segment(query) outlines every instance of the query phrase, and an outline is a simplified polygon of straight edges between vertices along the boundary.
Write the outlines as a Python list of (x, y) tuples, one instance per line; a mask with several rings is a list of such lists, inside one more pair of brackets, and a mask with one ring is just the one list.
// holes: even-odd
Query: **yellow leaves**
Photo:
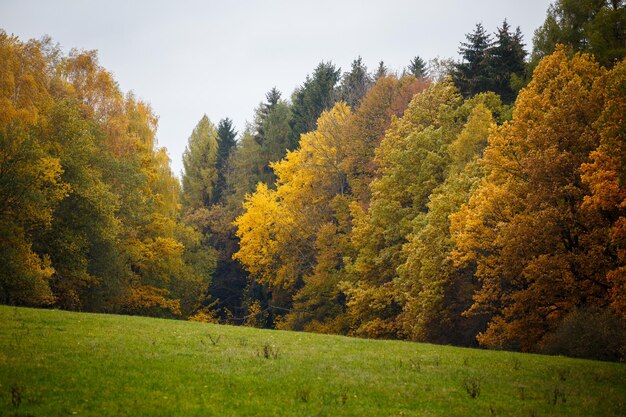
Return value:
[(379, 286), (373, 286), (361, 281), (355, 284), (343, 282), (340, 287), (347, 297), (348, 314), (356, 335), (377, 338), (381, 338), (398, 337), (400, 329), (395, 317), (398, 312), (398, 306), (395, 300), (395, 291), (393, 283), (389, 282)]
[(273, 254), (277, 245), (276, 240), (277, 233), (280, 229), (282, 218), (275, 191), (268, 189), (267, 185), (259, 182), (256, 192), (246, 198), (244, 205), (244, 213), (236, 219), (234, 223), (237, 228), (236, 234), (240, 240), (240, 249), (233, 257), (243, 263), (251, 274), (259, 278), (261, 282), (271, 282), (273, 278), (271, 270)]
[(312, 238), (333, 213), (332, 207), (335, 196), (343, 194), (346, 184), (346, 176), (340, 165), (347, 151), (342, 141), (345, 126), (350, 116), (350, 109), (343, 103), (338, 103), (334, 108), (320, 116), (317, 130), (303, 135), (298, 149), (289, 153), (283, 160), (272, 164), (277, 180), (277, 191), (271, 190), (260, 182), (255, 192), (247, 198), (244, 205), (245, 213), (235, 220), (241, 249), (233, 256), (244, 264), (247, 270), (261, 282), (292, 289), (306, 271), (311, 271), (314, 247)]
[[(601, 142), (597, 122), (607, 104), (605, 88), (607, 72), (587, 55), (577, 54), (570, 60), (562, 47), (539, 64), (528, 87), (520, 93), (511, 121), (492, 132), (481, 164), (487, 168), (488, 175), (461, 211), (451, 217), (451, 230), (456, 247), (452, 257), (458, 266), (474, 264), (481, 287), (469, 312), (491, 311), (495, 314), (487, 331), (478, 337), (481, 344), (498, 347), (519, 346), (524, 350), (533, 350), (539, 347), (547, 329), (557, 325), (565, 314), (576, 307), (606, 302), (608, 297), (606, 273), (613, 261), (607, 254), (607, 228), (601, 219), (604, 211), (621, 201), (618, 169), (619, 161), (617, 149), (598, 148)], [(587, 190), (580, 182), (588, 183), (592, 194), (585, 197)]]
[(169, 291), (164, 289), (148, 285), (140, 285), (129, 289), (128, 293), (124, 299), (122, 304), (125, 311), (131, 314), (150, 315), (161, 315), (164, 313), (174, 316), (180, 316), (181, 313), (179, 300), (167, 298)]
[(299, 148), (293, 152), (289, 152), (284, 160), (271, 164), (277, 177), (280, 197), (295, 204), (304, 196), (312, 205), (326, 202), (336, 194), (341, 194), (347, 185), (345, 175), (340, 166), (348, 151), (345, 147), (344, 136), (345, 125), (351, 114), (349, 108), (343, 103), (338, 103), (329, 112), (325, 112), (319, 117), (317, 130), (302, 135)]
[(481, 154), (486, 145), (490, 129), (497, 129), (491, 112), (484, 104), (479, 104), (473, 109), (468, 121), (459, 135), (448, 147), (448, 151), (456, 170), (460, 170), (473, 159)]

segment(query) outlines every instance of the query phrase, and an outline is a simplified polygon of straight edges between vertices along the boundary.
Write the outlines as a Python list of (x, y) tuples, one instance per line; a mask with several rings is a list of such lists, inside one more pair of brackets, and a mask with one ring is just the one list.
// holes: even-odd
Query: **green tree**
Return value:
[(297, 88), (292, 95), (292, 118), (290, 123), (292, 130), (292, 134), (296, 144), (299, 140), (301, 134), (315, 130), (316, 124), (318, 118), (324, 110), (329, 110), (334, 104), (336, 96), (335, 88), (340, 78), (341, 71), (335, 67), (332, 63), (321, 62), (315, 69), (312, 76), (307, 76), (306, 80), (303, 85)]
[(55, 208), (51, 228), (38, 235), (36, 246), (41, 253), (48, 253), (55, 270), (51, 283), (59, 308), (96, 311), (109, 307), (104, 301), (113, 289), (120, 290), (116, 282), (124, 275), (123, 256), (117, 243), (121, 232), (121, 225), (117, 215), (119, 206), (116, 196), (104, 179), (103, 173), (111, 164), (110, 156), (101, 138), (102, 134), (95, 122), (83, 118), (76, 100), (61, 99), (55, 102), (50, 115), (50, 129), (47, 133), (48, 138), (58, 145), (55, 152), (60, 160), (63, 169), (62, 180), (71, 187), (68, 196)]
[(383, 61), (381, 60), (378, 65), (374, 78), (376, 80), (377, 80), (382, 77), (387, 76), (388, 70)]
[(453, 80), (460, 92), (464, 97), (468, 97), (484, 91), (493, 91), (492, 74), (490, 55), (490, 50), (492, 46), (492, 40), (491, 35), (487, 33), (482, 24), (478, 23), (472, 33), (465, 35), (468, 42), (462, 42), (459, 51), (463, 61), (456, 64), (453, 74)]
[(426, 78), (428, 75), (428, 71), (426, 62), (420, 57), (416, 55), (410, 62), (407, 68), (407, 72), (412, 75), (416, 78)]
[(218, 134), (214, 126), (206, 115), (204, 115), (194, 129), (188, 141), (188, 144), (183, 155), (183, 162), (184, 170), (182, 178), (184, 201), (187, 207), (191, 209), (195, 209), (208, 206), (211, 202), (214, 190), (218, 180), (218, 172), (216, 166), (218, 155)]
[(337, 90), (338, 100), (344, 101), (352, 108), (356, 108), (371, 86), (373, 81), (367, 71), (367, 67), (363, 63), (360, 56), (352, 62), (351, 70), (343, 74), (340, 85)]
[(449, 83), (438, 83), (414, 97), (401, 118), (392, 123), (376, 151), (375, 161), (378, 166), (378, 177), (371, 182), (372, 199), (366, 212), (360, 205), (352, 204), (353, 227), (352, 242), (359, 253), (349, 267), (356, 280), (346, 285), (345, 290), (348, 297), (348, 310), (355, 333), (375, 337), (402, 337), (402, 328), (396, 319), (403, 309), (394, 282), (397, 277), (397, 268), (405, 262), (405, 255), (402, 250), (416, 217), (427, 210), (428, 199), (433, 190), (444, 181), (447, 162), (446, 147), (456, 136), (459, 130), (454, 113), (461, 103), (461, 99), (453, 85)]
[(450, 160), (447, 177), (443, 183), (433, 191), (429, 198), (428, 211), (417, 216), (403, 249), (407, 260), (399, 268), (398, 291), (404, 295), (403, 311), (399, 319), (408, 338), (421, 341), (470, 345), (475, 344), (475, 335), (484, 328), (484, 317), (465, 317), (461, 314), (471, 306), (473, 293), (476, 287), (473, 281), (473, 270), (469, 268), (456, 268), (451, 259), (451, 253), (454, 247), (451, 237), (449, 216), (459, 210), (462, 204), (466, 203), (472, 190), (476, 188), (483, 176), (482, 170), (477, 161), (486, 145), (489, 131), (494, 121), (490, 110), (482, 103), (489, 103), (487, 93), (482, 93), (463, 105), (472, 109), (467, 122), (458, 136), (447, 148)]
[(524, 76), (526, 51), (524, 50), (523, 37), (519, 26), (513, 34), (510, 30), (511, 28), (506, 19), (502, 22), (502, 27), (497, 29), (496, 38), (493, 46), (490, 51), (491, 63), (494, 78), (493, 83), (494, 87), (493, 91), (499, 95), (505, 103), (509, 104), (514, 102), (517, 92), (516, 90)]
[(546, 19), (541, 27), (536, 30), (534, 35), (532, 59), (535, 64), (543, 57), (554, 52), (557, 44), (569, 45), (575, 51), (588, 52), (594, 54), (602, 65), (610, 67), (620, 62), (626, 55), (626, 8), (623, 0), (556, 0), (548, 9)]
[(261, 146), (265, 141), (265, 122), (274, 108), (279, 103), (282, 93), (274, 86), (266, 95), (266, 102), (262, 102), (255, 110), (254, 125), (254, 137)]
[(234, 129), (232, 120), (228, 118), (224, 118), (218, 123), (217, 132), (218, 147), (215, 165), (217, 172), (217, 181), (212, 196), (212, 200), (214, 203), (221, 202), (227, 193), (226, 186), (226, 172), (228, 168), (227, 163), (228, 165), (229, 158), (236, 145), (236, 139), (237, 133)]

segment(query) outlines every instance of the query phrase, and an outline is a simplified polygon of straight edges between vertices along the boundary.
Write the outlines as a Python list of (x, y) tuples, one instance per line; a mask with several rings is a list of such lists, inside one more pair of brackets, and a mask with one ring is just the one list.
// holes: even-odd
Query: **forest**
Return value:
[(0, 30), (0, 304), (160, 317), (312, 332), (557, 354), (608, 360), (626, 359), (626, 11), (624, 0), (555, 0), (527, 50), (521, 31), (505, 19), (497, 29), (478, 24), (459, 44), (458, 59), (411, 58), (401, 73), (389, 71), (383, 61), (371, 72), (359, 56), (345, 72), (326, 60), (320, 63), (289, 96), (271, 87), (254, 112), (254, 120), (237, 133), (229, 117), (215, 123), (205, 114), (190, 131), (180, 179), (172, 172), (167, 151), (156, 143), (158, 117), (146, 102), (121, 90), (112, 73), (100, 65), (97, 52), (74, 49), (65, 55), (51, 37), (25, 41)]

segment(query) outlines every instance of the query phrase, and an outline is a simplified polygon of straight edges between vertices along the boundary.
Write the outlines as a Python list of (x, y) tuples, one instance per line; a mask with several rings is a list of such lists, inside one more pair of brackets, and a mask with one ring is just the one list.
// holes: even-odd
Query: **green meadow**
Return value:
[(0, 311), (0, 415), (15, 416), (404, 416), (626, 416), (626, 365), (558, 357), (451, 347), (398, 341), (384, 341), (128, 316), (108, 315), (9, 307), (3, 306)]

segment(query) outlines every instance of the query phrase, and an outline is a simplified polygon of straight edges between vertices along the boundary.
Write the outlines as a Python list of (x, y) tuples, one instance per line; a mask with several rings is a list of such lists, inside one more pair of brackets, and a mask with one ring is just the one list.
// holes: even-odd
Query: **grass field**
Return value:
[(457, 348), (396, 341), (378, 341), (341, 337), (145, 318), (7, 307), (0, 307), (0, 415), (19, 416), (358, 416), (626, 416), (626, 365), (547, 356)]

